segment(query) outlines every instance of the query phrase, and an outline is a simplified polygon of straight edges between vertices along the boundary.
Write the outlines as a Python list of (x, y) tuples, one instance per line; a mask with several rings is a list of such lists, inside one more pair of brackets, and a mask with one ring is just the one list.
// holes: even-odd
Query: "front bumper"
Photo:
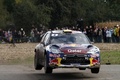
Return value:
[(50, 57), (49, 61), (50, 59), (49, 65), (50, 67), (55, 68), (96, 68), (100, 67), (100, 61), (97, 59), (92, 58), (78, 57), (67, 57), (66, 59), (60, 58), (55, 58), (51, 59)]
[(53, 67), (60, 68), (96, 68), (100, 67), (100, 64), (92, 65), (93, 66), (89, 65), (84, 65), (74, 64), (68, 65), (64, 65), (60, 64), (62, 65), (56, 66)]
[(54, 68), (96, 68), (100, 67), (100, 63), (97, 64), (93, 65), (88, 64), (88, 65), (73, 64), (67, 65), (62, 64), (60, 65), (55, 65), (51, 64), (50, 66)]

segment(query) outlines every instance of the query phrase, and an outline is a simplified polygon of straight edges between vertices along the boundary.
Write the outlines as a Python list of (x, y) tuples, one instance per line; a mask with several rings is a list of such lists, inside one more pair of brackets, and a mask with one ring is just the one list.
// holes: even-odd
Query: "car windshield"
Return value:
[(82, 33), (52, 33), (51, 36), (50, 43), (53, 44), (63, 43), (68, 44), (74, 44), (72, 43), (79, 44), (90, 44), (90, 42), (88, 38)]

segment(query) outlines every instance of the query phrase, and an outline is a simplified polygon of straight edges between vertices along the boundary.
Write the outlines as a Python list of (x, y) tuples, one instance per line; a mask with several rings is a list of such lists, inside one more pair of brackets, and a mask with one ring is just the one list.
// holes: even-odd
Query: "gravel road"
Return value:
[(31, 66), (19, 65), (0, 65), (0, 80), (120, 80), (120, 65), (103, 65), (102, 64), (101, 69), (99, 74), (92, 74), (89, 69), (82, 71), (80, 71), (79, 69), (69, 68), (71, 69), (66, 68), (68, 69), (54, 69), (54, 70), (52, 74), (44, 74), (44, 70), (39, 71), (33, 70), (35, 69)]

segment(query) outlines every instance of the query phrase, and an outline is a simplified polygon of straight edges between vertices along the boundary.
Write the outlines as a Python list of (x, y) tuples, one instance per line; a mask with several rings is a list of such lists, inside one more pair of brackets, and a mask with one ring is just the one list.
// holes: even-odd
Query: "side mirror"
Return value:
[(41, 44), (45, 46), (45, 43), (44, 42), (40, 42)]
[(45, 45), (44, 46), (48, 45), (48, 43), (41, 42), (41, 44)]
[(94, 42), (91, 42), (91, 44), (94, 44)]

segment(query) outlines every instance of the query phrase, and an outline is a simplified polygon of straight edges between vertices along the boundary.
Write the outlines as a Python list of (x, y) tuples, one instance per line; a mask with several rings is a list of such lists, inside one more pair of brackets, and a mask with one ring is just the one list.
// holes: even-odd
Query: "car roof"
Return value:
[[(65, 33), (63, 32), (67, 30), (53, 30), (51, 31), (47, 31), (47, 33)], [(70, 30), (72, 34), (73, 33), (83, 33), (80, 31)]]

